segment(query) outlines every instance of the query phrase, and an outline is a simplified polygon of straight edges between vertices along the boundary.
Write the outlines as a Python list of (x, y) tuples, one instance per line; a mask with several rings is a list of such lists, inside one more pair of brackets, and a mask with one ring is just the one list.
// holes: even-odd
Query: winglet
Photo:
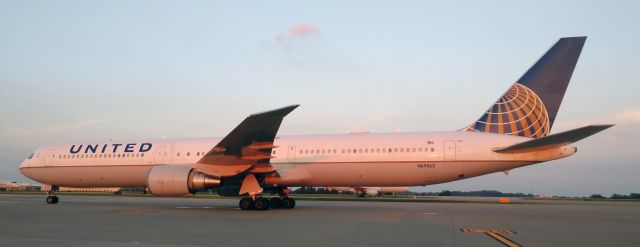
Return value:
[(602, 125), (591, 125), (567, 131), (519, 143), (506, 147), (502, 147), (493, 149), (494, 152), (503, 153), (515, 153), (532, 151), (561, 146), (576, 142), (613, 126), (613, 124), (604, 124)]

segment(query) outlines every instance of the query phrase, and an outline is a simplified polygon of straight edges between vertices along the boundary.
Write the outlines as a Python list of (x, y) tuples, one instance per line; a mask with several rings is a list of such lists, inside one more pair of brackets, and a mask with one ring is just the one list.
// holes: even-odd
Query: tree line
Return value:
[(608, 197), (603, 196), (600, 194), (594, 194), (589, 197), (589, 198), (594, 199), (640, 199), (640, 193), (631, 193), (627, 195), (621, 194), (615, 194), (615, 193)]

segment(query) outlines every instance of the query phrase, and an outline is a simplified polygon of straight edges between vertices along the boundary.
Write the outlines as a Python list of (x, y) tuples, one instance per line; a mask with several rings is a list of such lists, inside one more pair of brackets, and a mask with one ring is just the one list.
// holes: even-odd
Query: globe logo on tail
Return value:
[(550, 128), (549, 116), (546, 108), (543, 102), (534, 91), (523, 85), (515, 82), (512, 87), (491, 107), (487, 111), (480, 119), (466, 128), (467, 131), (487, 132), (537, 138), (548, 135)]

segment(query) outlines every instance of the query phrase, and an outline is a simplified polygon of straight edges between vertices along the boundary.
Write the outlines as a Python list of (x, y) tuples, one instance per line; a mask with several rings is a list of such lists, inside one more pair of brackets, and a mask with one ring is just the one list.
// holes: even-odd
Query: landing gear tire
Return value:
[(46, 199), (47, 204), (57, 204), (59, 200), (57, 196), (48, 196)]
[(254, 209), (254, 202), (250, 199), (252, 198), (247, 197), (243, 197), (240, 201), (239, 204), (239, 208), (242, 210), (249, 210)]
[(267, 210), (270, 208), (270, 204), (268, 199), (264, 198), (257, 198), (254, 202), (254, 208), (257, 210)]
[(270, 207), (275, 209), (282, 208), (282, 203), (283, 199), (278, 197), (274, 197), (270, 199)]
[(291, 209), (295, 207), (295, 200), (291, 198), (287, 197), (286, 198), (282, 198), (282, 208), (287, 209)]

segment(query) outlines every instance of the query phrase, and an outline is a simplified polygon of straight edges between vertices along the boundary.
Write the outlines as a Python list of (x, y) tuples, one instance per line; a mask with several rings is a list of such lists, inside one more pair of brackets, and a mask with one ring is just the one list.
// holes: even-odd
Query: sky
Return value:
[(499, 173), (438, 185), (410, 188), (415, 191), (468, 190), (493, 190), (567, 196), (640, 192), (637, 143), (640, 138), (640, 87), (637, 74), (640, 63), (640, 1), (325, 1), (313, 2), (291, 1), (0, 1), (0, 180), (30, 181), (19, 173), (17, 165), (35, 149), (41, 146), (87, 140), (172, 138), (224, 136), (249, 114), (292, 104), (302, 104), (281, 124), (280, 135), (345, 133), (362, 130), (379, 133), (458, 130), (474, 121), (559, 38), (569, 36), (588, 37), (551, 133), (597, 123), (616, 123), (615, 127), (577, 143), (578, 153), (568, 158), (513, 170), (507, 175)]

